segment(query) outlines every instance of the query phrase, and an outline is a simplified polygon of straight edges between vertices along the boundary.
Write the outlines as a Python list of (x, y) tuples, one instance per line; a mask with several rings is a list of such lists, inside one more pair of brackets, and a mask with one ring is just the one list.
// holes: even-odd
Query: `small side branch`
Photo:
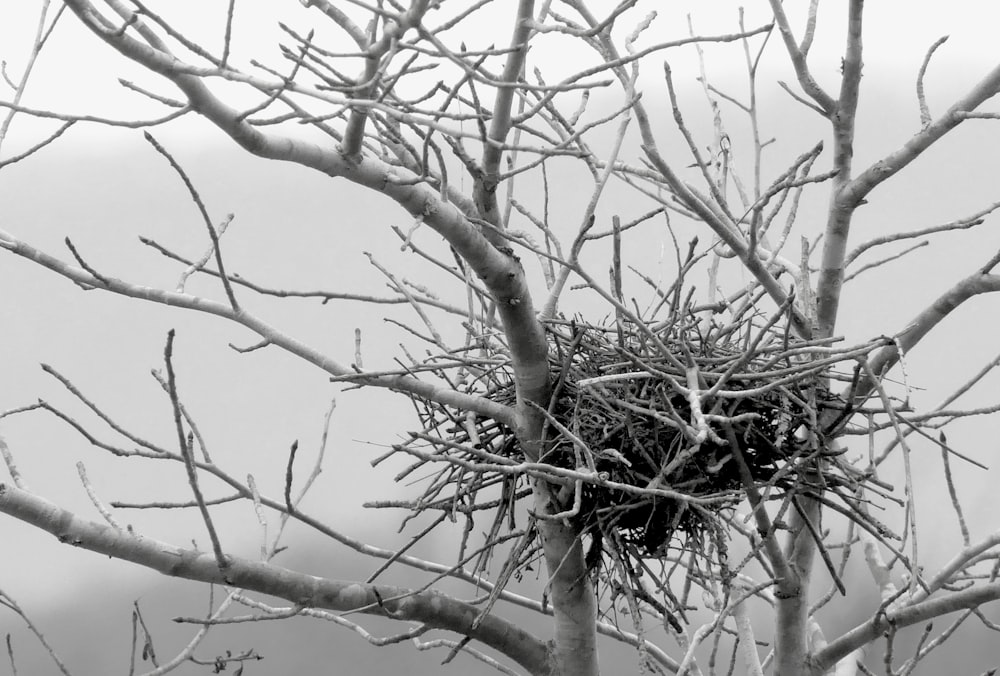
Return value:
[[(53, 661), (60, 672), (65, 676), (71, 676), (70, 672), (55, 651), (42, 632), (32, 621), (15, 600), (0, 589), (0, 605), (10, 610), (22, 619), (32, 633), (43, 647)], [(12, 673), (16, 674), (16, 669), (13, 668), (13, 651), (9, 632), (7, 635), (7, 644), (8, 654), (11, 661)]]
[(172, 328), (168, 333), (164, 354), (167, 376), (166, 380), (168, 393), (172, 406), (175, 424), (181, 452), (188, 475), (188, 481), (193, 493), (209, 535), (216, 561), (220, 571), (226, 571), (228, 563), (199, 485), (195, 463), (193, 456), (193, 435), (186, 436), (183, 427), (183, 418), (176, 386), (176, 380), (173, 364), (173, 344), (175, 332)]
[(232, 286), (225, 271), (220, 247), (219, 236), (215, 229), (205, 206), (199, 194), (188, 176), (173, 157), (147, 130), (143, 136), (157, 151), (167, 159), (171, 166), (178, 174), (184, 183), (199, 210), (210, 237), (213, 251), (221, 280), (231, 307), (235, 311), (239, 312), (239, 306), (235, 297)]
[[(782, 4), (781, 0), (770, 0), (771, 8), (780, 33), (796, 73), (800, 86), (816, 103), (824, 115), (828, 116), (832, 114), (836, 107), (836, 103), (830, 95), (823, 91), (810, 72), (806, 59), (806, 55), (811, 44), (811, 36), (812, 32), (807, 25), (806, 35), (803, 41), (803, 50), (796, 41)], [(815, 10), (810, 12), (811, 24), (815, 26)]]
[(918, 73), (916, 85), (916, 91), (920, 113), (921, 126), (924, 130), (931, 125), (932, 117), (926, 100), (924, 88), (924, 78), (931, 59), (935, 51), (948, 40), (949, 36), (945, 35), (934, 42), (927, 51)]

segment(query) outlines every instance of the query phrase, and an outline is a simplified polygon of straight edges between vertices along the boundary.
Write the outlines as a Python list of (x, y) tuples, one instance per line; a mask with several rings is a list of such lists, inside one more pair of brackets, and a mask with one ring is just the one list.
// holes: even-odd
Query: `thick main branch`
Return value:
[[(849, 177), (850, 164), (836, 165), (843, 173), (834, 183), (826, 232), (817, 295), (817, 310), (822, 336), (832, 335), (836, 322), (844, 274), (844, 264), (847, 252), (848, 237), (854, 212), (872, 190), (911, 163), (927, 149), (966, 119), (967, 114), (995, 95), (1000, 87), (1000, 64), (992, 70), (965, 95), (957, 101), (938, 119), (908, 140), (902, 147), (873, 164), (854, 178)], [(834, 128), (839, 144), (853, 144), (853, 112), (849, 117), (852, 126), (848, 130), (841, 121), (835, 120)]]
[[(389, 197), (442, 236), (482, 280), (495, 301), (510, 351), (517, 395), (516, 416), (499, 416), (515, 430), (526, 458), (533, 461), (541, 457), (541, 417), (531, 404), (547, 406), (549, 393), (548, 349), (542, 326), (537, 320), (521, 264), (511, 250), (500, 245), (491, 228), (497, 225), (494, 219), (472, 222), (470, 216), (411, 171), (363, 151), (347, 155), (334, 149), (294, 138), (265, 133), (249, 124), (244, 116), (214, 95), (202, 79), (171, 54), (165, 44), (147, 29), (136, 27), (145, 43), (102, 18), (87, 0), (66, 0), (68, 4), (87, 27), (124, 56), (165, 77), (182, 90), (191, 107), (249, 152), (264, 158), (297, 163), (333, 177), (342, 178)], [(559, 521), (543, 520), (537, 523), (550, 576), (549, 587), (556, 627), (553, 670), (583, 676), (597, 673), (596, 646), (596, 598), (586, 570), (581, 542), (576, 529)], [(513, 40), (514, 47), (503, 76), (506, 82), (515, 82), (522, 68), (533, 2), (521, 0)], [(509, 130), (512, 90), (504, 88), (500, 93), (486, 152), (487, 169), (499, 162), (498, 145)], [(541, 515), (563, 511), (544, 482), (535, 482), (535, 511)], [(126, 21), (138, 20), (126, 13)]]
[(484, 643), (516, 661), (531, 674), (550, 675), (547, 645), (515, 624), (489, 614), (476, 625), (479, 609), (435, 591), (414, 592), (403, 588), (321, 578), (265, 563), (227, 556), (227, 567), (222, 571), (212, 553), (185, 549), (86, 520), (39, 497), (8, 484), (0, 484), (0, 511), (48, 532), (65, 543), (153, 569), (165, 575), (241, 588), (285, 599), (300, 606), (348, 612), (352, 611), (416, 622), (451, 631)]
[(260, 157), (300, 164), (333, 177), (344, 178), (388, 197), (439, 233), (465, 259), (493, 296), (504, 324), (519, 393), (532, 400), (543, 399), (548, 382), (547, 351), (543, 330), (536, 319), (523, 270), (516, 258), (494, 246), (478, 227), (459, 209), (413, 173), (368, 154), (347, 158), (337, 150), (299, 139), (264, 132), (248, 123), (242, 114), (216, 97), (199, 76), (190, 74), (186, 66), (166, 50), (165, 46), (146, 30), (141, 33), (151, 44), (140, 41), (109, 23), (85, 0), (67, 0), (67, 4), (90, 30), (126, 57), (167, 78), (183, 91), (193, 109), (211, 122), (247, 151)]

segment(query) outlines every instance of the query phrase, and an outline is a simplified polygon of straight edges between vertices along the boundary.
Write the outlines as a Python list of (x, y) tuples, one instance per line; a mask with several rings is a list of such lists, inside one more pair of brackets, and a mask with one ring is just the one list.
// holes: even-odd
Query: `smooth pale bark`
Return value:
[[(217, 68), (200, 69), (177, 60), (152, 29), (133, 20), (132, 8), (119, 0), (104, 1), (127, 22), (106, 21), (88, 0), (65, 0), (84, 24), (121, 54), (172, 81), (184, 94), (191, 108), (249, 152), (260, 157), (296, 163), (385, 195), (441, 235), (478, 275), (495, 301), (509, 347), (518, 400), (511, 408), (406, 376), (357, 377), (358, 383), (394, 389), (500, 420), (513, 429), (528, 461), (537, 462), (544, 451), (538, 405), (545, 409), (550, 392), (546, 339), (535, 312), (521, 265), (500, 235), (495, 194), (501, 160), (531, 29), (532, 0), (518, 0), (515, 26), (484, 149), (483, 171), (472, 199), (454, 195), (447, 200), (415, 172), (364, 152), (363, 135), (374, 88), (367, 88), (357, 101), (325, 102), (352, 108), (345, 144), (338, 149), (262, 131), (213, 94), (204, 83), (207, 75), (219, 75)], [(467, 605), (435, 593), (410, 595), (393, 588), (325, 580), (237, 559), (222, 572), (213, 557), (153, 543), (94, 524), (80, 520), (0, 484), (0, 510), (16, 511), (65, 541), (193, 579), (237, 584), (321, 607), (355, 609), (370, 606), (391, 617), (418, 620), (471, 636), (517, 659), (530, 673), (597, 675), (596, 602), (578, 532), (567, 523), (543, 518), (564, 510), (549, 484), (533, 481), (534, 511), (550, 579), (547, 589), (555, 621), (555, 640), (551, 647), (527, 636), (508, 641), (490, 629), (507, 631), (511, 627), (491, 616), (471, 633)], [(862, 0), (850, 0), (841, 90), (835, 100), (810, 75), (806, 58), (811, 35), (797, 45), (779, 0), (770, 0), (776, 22), (802, 88), (833, 125), (835, 170), (817, 293), (819, 338), (833, 335), (844, 276), (846, 250), (853, 214), (871, 190), (906, 166), (1000, 88), (1000, 67), (996, 68), (940, 118), (930, 123), (898, 150), (852, 178), (854, 128), (862, 66)], [(802, 499), (802, 510), (790, 513), (787, 547), (768, 550), (780, 575), (775, 588), (777, 625), (774, 670), (779, 676), (824, 672), (890, 623), (900, 626), (997, 598), (1000, 590), (994, 583), (941, 598), (911, 598), (909, 606), (881, 614), (809, 656), (807, 592), (817, 547), (807, 522), (820, 527), (819, 501)], [(60, 262), (0, 231), (0, 245), (80, 283), (133, 297), (215, 314), (243, 324), (277, 345), (335, 375), (355, 374), (330, 358), (278, 332), (239, 308), (105, 278)], [(657, 151), (652, 124), (640, 100), (634, 104), (646, 154), (674, 195), (735, 253), (777, 304), (785, 305), (787, 292), (726, 210), (722, 196), (706, 197), (683, 181)], [(1000, 277), (990, 274), (993, 262), (954, 286), (895, 336), (896, 344), (877, 352), (869, 366), (880, 376), (957, 306), (975, 294), (1000, 290)], [(363, 49), (372, 40), (329, 3), (314, 3), (341, 25)], [(870, 395), (876, 384), (863, 377), (847, 398), (858, 403)], [(793, 308), (792, 322), (799, 335), (808, 336), (813, 329)], [(596, 40), (607, 40), (608, 53), (617, 60), (608, 32), (594, 31)], [(593, 29), (595, 20), (581, 3), (570, 0)], [(259, 85), (263, 80), (241, 74), (233, 78)], [(412, 16), (418, 17), (428, 3), (416, 2)], [(374, 72), (375, 56), (368, 54), (369, 75)], [(301, 93), (295, 82), (281, 88)]]
[(805, 672), (809, 657), (809, 648), (807, 640), (807, 630), (810, 603), (808, 593), (814, 567), (814, 561), (817, 548), (814, 537), (805, 523), (806, 517), (814, 524), (818, 523), (820, 512), (819, 500), (806, 498), (798, 498), (804, 513), (793, 510), (789, 519), (791, 532), (785, 554), (789, 576), (778, 581), (775, 589), (776, 607), (774, 662), (773, 676), (799, 676)]
[[(817, 293), (818, 312), (823, 336), (833, 335), (844, 276), (844, 266), (851, 223), (855, 210), (863, 203), (866, 196), (880, 184), (895, 175), (967, 118), (965, 114), (974, 110), (997, 93), (1000, 88), (1000, 64), (993, 69), (963, 97), (957, 101), (939, 118), (907, 141), (902, 147), (873, 164), (851, 180), (848, 163), (846, 175), (837, 178), (830, 206)], [(853, 125), (848, 134), (846, 129), (838, 133), (853, 142)]]
[(550, 675), (548, 647), (544, 643), (516, 625), (493, 616), (486, 617), (477, 625), (478, 608), (433, 591), (418, 592), (396, 587), (335, 580), (308, 575), (270, 564), (227, 556), (227, 567), (221, 570), (213, 553), (185, 549), (81, 518), (45, 500), (9, 484), (0, 484), (0, 511), (53, 534), (60, 542), (147, 567), (166, 575), (236, 587), (285, 599), (300, 606), (340, 611), (353, 611), (422, 623), (468, 636), (494, 648), (517, 662), (531, 674)]
[[(250, 125), (239, 112), (216, 97), (191, 67), (178, 61), (151, 29), (137, 28), (145, 43), (105, 21), (86, 0), (67, 0), (67, 4), (91, 31), (125, 56), (168, 78), (182, 90), (192, 108), (219, 128), (243, 148), (257, 156), (300, 164), (382, 193), (439, 233), (467, 262), (495, 299), (510, 350), (517, 395), (516, 418), (504, 413), (493, 417), (511, 423), (528, 460), (538, 460), (542, 418), (529, 404), (547, 405), (550, 388), (546, 338), (536, 315), (520, 262), (509, 252), (497, 247), (492, 234), (472, 222), (467, 214), (405, 168), (389, 164), (369, 154), (359, 153), (347, 156), (333, 148), (265, 132)], [(550, 576), (550, 594), (555, 620), (554, 668), (562, 673), (586, 676), (598, 673), (596, 642), (596, 599), (584, 562), (583, 548), (578, 533), (566, 524), (542, 519), (537, 523)], [(536, 513), (543, 515), (564, 510), (554, 502), (549, 487), (536, 482), (534, 486)], [(513, 40), (519, 44), (527, 39), (532, 2), (521, 0)], [(502, 96), (508, 100), (506, 115), (492, 120), (491, 141), (501, 142), (509, 124), (509, 104), (514, 93), (503, 88)], [(504, 75), (513, 81), (521, 68), (516, 57), (510, 58)], [(494, 172), (500, 156), (492, 145), (486, 151)], [(121, 14), (131, 16), (131, 10), (111, 1), (111, 5)]]
[(879, 613), (828, 644), (813, 657), (807, 671), (801, 672), (810, 676), (823, 676), (841, 660), (859, 648), (876, 640), (891, 628), (898, 629), (931, 620), (937, 617), (962, 610), (976, 608), (990, 602), (1000, 599), (1000, 582), (993, 582), (949, 594), (943, 597)]
[[(567, 522), (542, 518), (537, 523), (549, 576), (548, 591), (552, 604), (555, 628), (555, 639), (552, 647), (557, 671), (563, 676), (597, 676), (599, 672), (596, 629), (597, 617), (597, 599), (585, 561), (585, 553), (578, 531)], [(552, 487), (545, 482), (533, 480), (534, 510), (536, 514), (547, 515), (564, 511), (565, 507), (556, 501)], [(536, 408), (524, 406), (523, 409), (527, 423), (526, 438), (540, 439), (543, 418)], [(526, 457), (537, 458), (538, 448), (530, 443), (524, 446)]]

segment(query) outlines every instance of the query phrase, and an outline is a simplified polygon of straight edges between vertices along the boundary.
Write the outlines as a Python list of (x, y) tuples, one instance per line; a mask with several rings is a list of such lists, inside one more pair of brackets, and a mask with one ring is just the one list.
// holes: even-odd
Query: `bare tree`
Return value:
[[(727, 35), (663, 25), (636, 0), (488, 3), (303, 0), (282, 25), (281, 63), (263, 64), (261, 42), (240, 39), (240, 14), (256, 10), (230, 2), (220, 37), (200, 41), (201, 25), (183, 26), (139, 0), (68, 0), (55, 11), (45, 0), (30, 57), (10, 86), (0, 144), (16, 115), (55, 120), (49, 132), (0, 160), (0, 167), (28, 161), (74, 126), (97, 124), (139, 130), (187, 189), (203, 220), (206, 248), (192, 254), (146, 238), (143, 245), (176, 263), (181, 276), (174, 289), (153, 288), (115, 277), (68, 237), (63, 257), (37, 248), (12, 222), (0, 234), (0, 247), (86, 289), (206, 314), (248, 328), (260, 342), (240, 352), (285, 351), (349, 389), (384, 388), (412, 400), (417, 418), (395, 422), (406, 436), (385, 455), (428, 477), (414, 498), (371, 504), (405, 511), (418, 531), (395, 552), (367, 545), (309, 513), (301, 502), (318, 478), (324, 456), (303, 473), (290, 447), (282, 495), (267, 495), (239, 470), (216, 462), (180, 392), (170, 331), (157, 376), (174, 422), (172, 439), (149, 442), (53, 367), (46, 370), (121, 440), (111, 442), (61, 408), (43, 401), (3, 412), (2, 417), (49, 414), (110, 454), (184, 466), (190, 496), (179, 504), (199, 513), (211, 545), (200, 551), (161, 542), (122, 526), (116, 510), (164, 505), (105, 505), (80, 472), (104, 523), (71, 512), (28, 490), (8, 446), (0, 443), (11, 479), (0, 485), (0, 510), (80, 548), (228, 590), (186, 649), (153, 673), (164, 673), (188, 660), (210, 627), (248, 619), (229, 610), (237, 603), (258, 620), (304, 615), (328, 618), (381, 644), (445, 630), (447, 637), (427, 643), (469, 653), (506, 673), (585, 675), (599, 673), (598, 635), (636, 647), (638, 672), (717, 673), (722, 648), (750, 674), (852, 674), (864, 669), (863, 650), (884, 637), (887, 673), (909, 673), (971, 616), (995, 630), (983, 607), (1000, 597), (1000, 530), (978, 540), (966, 526), (949, 462), (968, 457), (950, 446), (941, 428), (953, 421), (999, 409), (951, 407), (1000, 360), (994, 359), (934, 409), (913, 410), (904, 358), (957, 307), (974, 296), (1000, 290), (999, 254), (985, 255), (905, 326), (880, 326), (849, 342), (836, 333), (846, 283), (923, 245), (922, 237), (980, 225), (1000, 204), (965, 206), (972, 214), (944, 224), (895, 232), (852, 244), (852, 225), (866, 199), (957, 126), (998, 114), (978, 110), (1000, 87), (1000, 65), (935, 117), (922, 85), (936, 42), (915, 74), (920, 124), (906, 143), (868, 166), (854, 166), (858, 106), (862, 91), (863, 2), (847, 2), (845, 45), (834, 88), (810, 68), (819, 1), (794, 26), (780, 0), (771, 0), (769, 23), (749, 26), (740, 12)], [(371, 255), (390, 296), (349, 288), (313, 292), (271, 287), (227, 265), (223, 235), (234, 217), (214, 218), (179, 159), (147, 130), (191, 116), (201, 118), (249, 154), (299, 165), (350, 184), (359, 198), (396, 202), (413, 222), (370, 237), (396, 236), (409, 260), (422, 262), (434, 290)], [(122, 85), (165, 110), (156, 119), (113, 119), (32, 108), (24, 96), (37, 57), (52, 39), (56, 22), (76, 22), (123, 59), (161, 77)], [(366, 355), (359, 331), (354, 356), (331, 355), (264, 318), (272, 302), (315, 308), (308, 300), (402, 305), (416, 318), (398, 355)], [(942, 450), (944, 479), (965, 543), (946, 564), (929, 571), (921, 563), (910, 453), (917, 437)], [(275, 565), (285, 524), (293, 521), (381, 562), (367, 582), (319, 578)], [(778, 54), (788, 60), (798, 83), (782, 85), (802, 116), (827, 122), (829, 138), (800, 149), (772, 142), (758, 106), (760, 64)], [(849, 557), (861, 551), (881, 600), (862, 623), (836, 637), (826, 637), (816, 612), (843, 597)], [(262, 523), (280, 522), (256, 561), (228, 553), (212, 518), (218, 504), (250, 502)], [(696, 57), (705, 107), (690, 124), (670, 64), (678, 53)], [(430, 561), (411, 553), (422, 537), (455, 523), (459, 555), (452, 561)], [(930, 628), (904, 661), (892, 652), (897, 631), (958, 611), (958, 619), (934, 637)], [(671, 282), (633, 264), (651, 237), (674, 248)], [(714, 83), (705, 64), (712, 56), (746, 63), (742, 92)], [(505, 603), (551, 617), (551, 635), (538, 637), (504, 615)], [(376, 639), (355, 623), (359, 614), (380, 615), (409, 625), (397, 636)], [(374, 581), (388, 566), (414, 568), (426, 577), (412, 589)], [(825, 224), (798, 221), (800, 199), (826, 198)], [(540, 565), (546, 574), (534, 599), (515, 581)], [(468, 585), (468, 601), (438, 590), (446, 577)], [(198, 277), (216, 280), (212, 296), (187, 291)], [(864, 265), (865, 255), (885, 245), (895, 253)], [(272, 607), (260, 595), (286, 599), (288, 607)], [(221, 499), (204, 486), (229, 486)], [(378, 224), (340, 223), (345, 231)]]

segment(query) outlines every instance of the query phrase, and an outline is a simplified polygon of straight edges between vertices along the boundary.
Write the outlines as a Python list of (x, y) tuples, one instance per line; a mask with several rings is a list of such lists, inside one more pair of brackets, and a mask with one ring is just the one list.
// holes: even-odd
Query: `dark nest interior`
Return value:
[[(823, 385), (835, 365), (853, 359), (858, 349), (835, 348), (832, 341), (797, 341), (785, 327), (787, 315), (779, 313), (769, 319), (750, 315), (721, 327), (689, 314), (686, 321), (636, 322), (619, 316), (599, 325), (560, 320), (546, 323), (553, 395), (544, 416), (544, 455), (530, 464), (511, 430), (500, 422), (427, 401), (416, 401), (423, 428), (392, 450), (415, 458), (397, 479), (421, 478), (422, 495), (414, 501), (378, 504), (408, 508), (413, 514), (436, 513), (438, 519), (467, 519), (458, 566), (484, 570), (491, 560), (501, 562), (498, 587), (537, 567), (539, 553), (530, 481), (549, 481), (565, 520), (585, 534), (588, 567), (601, 593), (636, 597), (661, 610), (667, 620), (684, 611), (687, 593), (711, 579), (725, 580), (758, 553), (741, 549), (740, 560), (730, 560), (728, 540), (734, 528), (759, 541), (757, 524), (736, 515), (736, 507), (749, 496), (754, 504), (768, 503), (777, 528), (805, 495), (838, 493), (848, 503), (866, 477), (826, 446), (819, 419), (846, 418), (845, 405)], [(462, 352), (460, 369), (437, 373), (457, 389), (514, 405), (513, 376), (501, 349)], [(671, 579), (680, 570), (683, 593), (674, 594)], [(485, 545), (471, 545), (473, 531), (485, 534)]]

